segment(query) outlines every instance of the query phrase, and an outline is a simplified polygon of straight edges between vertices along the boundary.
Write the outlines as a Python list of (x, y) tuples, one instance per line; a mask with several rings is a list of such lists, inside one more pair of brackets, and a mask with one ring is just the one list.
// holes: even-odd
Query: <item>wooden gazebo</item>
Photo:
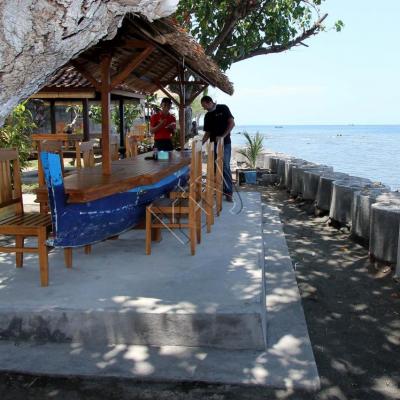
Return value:
[[(81, 103), (82, 107), (83, 133), (83, 139), (86, 141), (90, 139), (89, 122), (89, 101), (101, 101), (101, 94), (95, 86), (87, 79), (72, 65), (67, 65), (59, 70), (53, 77), (50, 83), (49, 83), (38, 92), (31, 96), (31, 99), (39, 99), (47, 101), (50, 107), (50, 132), (54, 134), (58, 132), (56, 117), (56, 101), (71, 101)], [(124, 119), (124, 106), (127, 100), (134, 100), (138, 102), (145, 98), (145, 95), (129, 89), (122, 83), (110, 92), (111, 100), (118, 101), (119, 115), (119, 129), (121, 133), (121, 139), (120, 144), (122, 147), (124, 143), (123, 133), (125, 132)]]
[[(183, 148), (185, 137), (185, 129), (184, 116), (185, 108), (209, 85), (214, 86), (229, 94), (233, 94), (233, 86), (212, 60), (206, 56), (201, 46), (182, 28), (172, 18), (166, 18), (152, 22), (137, 16), (130, 16), (125, 19), (116, 36), (111, 40), (101, 41), (95, 46), (80, 54), (76, 59), (72, 60), (54, 75), (46, 87), (45, 91), (65, 87), (82, 93), (90, 89), (100, 93), (102, 111), (103, 174), (109, 175), (111, 171), (111, 161), (109, 145), (110, 119), (110, 102), (112, 94), (126, 95), (127, 93), (150, 94), (160, 90), (170, 97), (179, 108), (180, 132), (180, 143)], [(171, 84), (178, 88), (179, 100), (175, 100), (168, 88)], [(186, 85), (197, 85), (189, 99), (185, 94)], [(192, 78), (186, 81), (187, 71)]]

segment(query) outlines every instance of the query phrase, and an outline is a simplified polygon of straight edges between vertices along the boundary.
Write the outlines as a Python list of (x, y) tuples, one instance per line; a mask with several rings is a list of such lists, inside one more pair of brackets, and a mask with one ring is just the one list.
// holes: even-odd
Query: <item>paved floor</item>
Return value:
[(126, 377), (143, 379), (260, 384), (275, 387), (319, 388), (319, 379), (309, 340), (296, 282), (276, 208), (261, 207), (260, 195), (256, 193), (242, 193), (232, 206), (226, 203), (210, 234), (205, 234), (194, 258), (189, 255), (189, 247), (182, 235), (165, 234), (161, 243), (154, 244), (152, 256), (144, 256), (144, 231), (129, 231), (117, 240), (104, 242), (94, 246), (91, 256), (84, 255), (82, 250), (74, 250), (74, 266), (72, 270), (65, 269), (61, 250), (50, 255), (50, 287), (40, 288), (36, 256), (27, 256), (24, 269), (15, 270), (13, 256), (0, 254), (0, 335), (4, 340), (0, 342), (1, 369), (36, 373)]

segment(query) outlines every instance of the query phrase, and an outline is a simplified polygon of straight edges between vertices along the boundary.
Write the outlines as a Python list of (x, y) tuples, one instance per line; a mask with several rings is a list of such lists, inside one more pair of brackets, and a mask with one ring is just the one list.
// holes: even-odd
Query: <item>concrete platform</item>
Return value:
[(154, 244), (152, 256), (144, 256), (144, 231), (129, 231), (117, 240), (104, 242), (94, 246), (91, 255), (84, 255), (82, 250), (74, 250), (74, 266), (72, 270), (65, 269), (61, 250), (50, 254), (50, 287), (39, 288), (39, 276), (36, 256), (27, 256), (24, 269), (14, 269), (14, 256), (0, 253), (0, 343), (0, 370), (7, 370), (58, 375), (110, 376), (159, 380), (189, 380), (224, 383), (258, 384), (280, 388), (294, 387), (313, 390), (319, 388), (319, 378), (312, 352), (296, 283), (277, 211), (265, 206), (263, 230), (261, 201), (259, 193), (240, 193), (242, 204), (237, 197), (233, 206), (226, 203), (210, 234), (204, 234), (195, 257), (189, 256), (189, 247), (184, 236), (164, 232), (162, 242)]

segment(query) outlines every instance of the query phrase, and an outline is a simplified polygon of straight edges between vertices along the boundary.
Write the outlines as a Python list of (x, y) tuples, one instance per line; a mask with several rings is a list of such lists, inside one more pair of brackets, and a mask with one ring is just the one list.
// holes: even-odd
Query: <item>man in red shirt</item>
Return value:
[(172, 139), (172, 135), (175, 131), (176, 127), (176, 120), (174, 116), (169, 112), (172, 106), (172, 102), (170, 98), (167, 97), (162, 99), (160, 106), (162, 111), (152, 115), (150, 119), (150, 131), (154, 134), (154, 138), (155, 142), (154, 147), (162, 151), (169, 151), (173, 150)]

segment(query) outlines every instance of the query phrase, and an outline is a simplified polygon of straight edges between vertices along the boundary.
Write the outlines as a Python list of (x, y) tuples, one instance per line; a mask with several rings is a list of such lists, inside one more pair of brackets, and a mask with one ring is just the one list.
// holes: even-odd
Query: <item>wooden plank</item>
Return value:
[(1, 149), (0, 154), (0, 161), (10, 161), (16, 159), (18, 155), (17, 156), (17, 151), (14, 149)]
[(9, 176), (10, 165), (10, 161), (6, 160), (4, 161), (0, 161), (0, 207), (5, 207), (13, 203), (12, 195), (12, 191), (11, 180)]
[(56, 100), (52, 99), (50, 101), (50, 117), (51, 129), (51, 133), (54, 134), (56, 133), (56, 114), (55, 105), (55, 101)]
[(120, 146), (123, 147), (124, 145), (125, 124), (124, 111), (124, 99), (122, 98), (120, 99), (119, 100), (119, 126), (120, 142)]
[(82, 76), (88, 80), (95, 88), (97, 91), (101, 91), (101, 84), (94, 78), (92, 74), (83, 67), (83, 65), (82, 65), (77, 62), (73, 60), (70, 61), (70, 62), (72, 66), (80, 72)]
[(129, 48), (145, 48), (149, 47), (150, 43), (144, 40), (132, 39), (130, 40), (125, 40), (122, 45), (122, 47)]
[(190, 157), (185, 154), (173, 153), (170, 160), (162, 161), (146, 160), (143, 158), (149, 154), (141, 154), (134, 158), (128, 158), (112, 162), (110, 175), (104, 175), (100, 166), (86, 169), (82, 169), (64, 178), (65, 189), (69, 203), (78, 203), (90, 201), (105, 197), (113, 194), (126, 191), (138, 186), (153, 184), (173, 173), (185, 166), (190, 164)]
[(23, 252), (30, 253), (38, 253), (38, 248), (26, 247), (14, 247), (9, 246), (11, 247), (0, 247), (0, 252), (9, 253), (25, 253)]
[(48, 268), (48, 249), (46, 244), (47, 234), (46, 229), (42, 228), (39, 232), (38, 237), (38, 247), (40, 275), (41, 286), (46, 287), (44, 286), (48, 286), (49, 277)]
[(202, 85), (204, 86), (200, 88), (194, 92), (187, 102), (187, 105), (190, 105), (196, 98), (196, 97), (204, 91), (208, 85)]
[(161, 84), (166, 86), (167, 85), (173, 84), (177, 84), (181, 83), (187, 85), (207, 85), (204, 81), (195, 81), (197, 80), (191, 81), (186, 80), (182, 81), (174, 80), (170, 80), (168, 81), (160, 81)]
[(37, 134), (33, 134), (31, 135), (31, 139), (35, 141), (41, 141), (45, 140), (52, 141), (80, 141), (83, 139), (82, 135), (78, 134), (68, 134), (64, 133), (50, 134), (46, 134), (41, 133)]
[(36, 99), (89, 99), (96, 98), (96, 94), (95, 90), (89, 92), (86, 87), (85, 91), (79, 90), (74, 91), (73, 88), (69, 88), (69, 90), (65, 89), (63, 90), (43, 92), (39, 92), (29, 98)]
[(154, 51), (155, 47), (151, 45), (150, 45), (144, 49), (141, 53), (127, 64), (123, 70), (114, 77), (113, 78), (111, 84), (111, 89), (115, 88), (120, 84), (131, 74), (133, 70), (137, 67)]
[(160, 90), (167, 96), (169, 97), (174, 104), (178, 107), (180, 106), (179, 102), (174, 98), (172, 94), (167, 91), (159, 82), (155, 82), (155, 83), (159, 89)]
[(82, 108), (83, 128), (83, 140), (85, 141), (89, 141), (90, 139), (90, 132), (89, 113), (89, 103), (88, 99), (82, 99)]

